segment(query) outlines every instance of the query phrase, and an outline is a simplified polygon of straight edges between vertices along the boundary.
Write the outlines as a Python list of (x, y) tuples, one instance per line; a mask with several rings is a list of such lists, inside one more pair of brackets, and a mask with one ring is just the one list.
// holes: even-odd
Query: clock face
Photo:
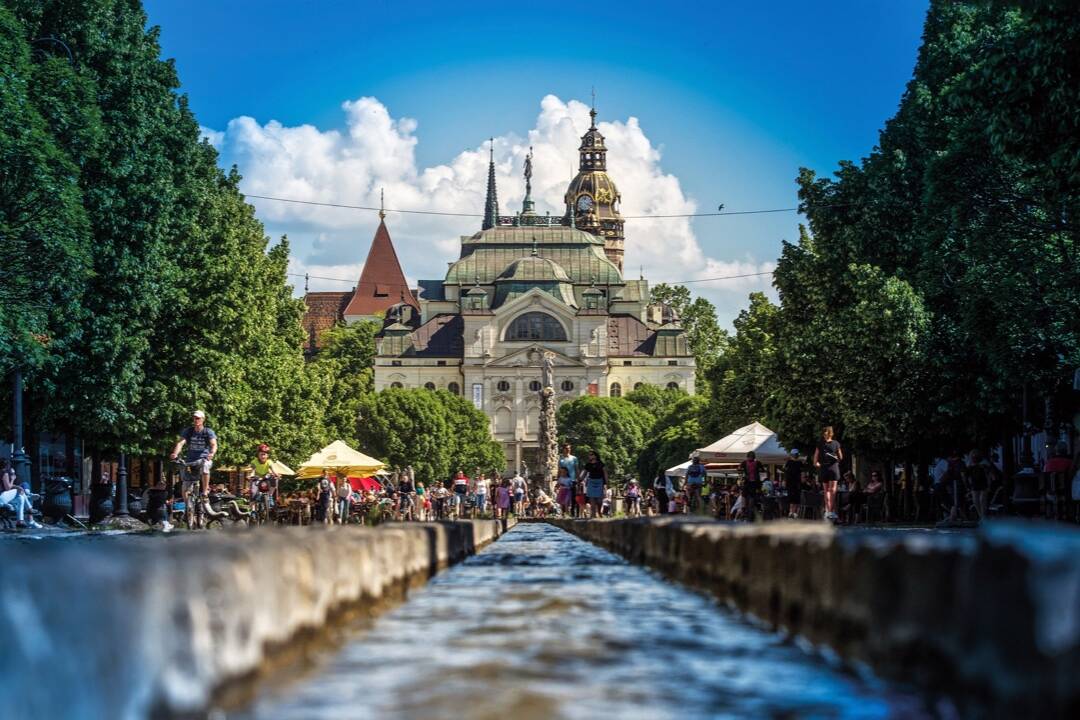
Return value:
[(579, 211), (583, 212), (587, 212), (591, 208), (593, 203), (592, 198), (588, 195), (583, 195), (578, 198), (577, 205)]

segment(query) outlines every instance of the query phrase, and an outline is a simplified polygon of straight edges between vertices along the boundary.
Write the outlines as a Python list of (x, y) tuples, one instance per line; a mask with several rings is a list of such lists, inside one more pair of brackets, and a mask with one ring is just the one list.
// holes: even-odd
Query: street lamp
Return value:
[(14, 445), (12, 455), (12, 466), (15, 471), (18, 484), (28, 483), (30, 478), (29, 467), (30, 462), (24, 448), (23, 409), (23, 386), (22, 371), (16, 367), (14, 371), (13, 384), (13, 419)]

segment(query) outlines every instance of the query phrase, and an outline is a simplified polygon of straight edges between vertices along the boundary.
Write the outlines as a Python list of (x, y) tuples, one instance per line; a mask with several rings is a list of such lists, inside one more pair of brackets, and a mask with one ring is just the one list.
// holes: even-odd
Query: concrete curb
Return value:
[(849, 660), (865, 662), (887, 675), (991, 703), (981, 711), (995, 717), (1080, 717), (1080, 581), (1080, 532), (1068, 527), (1017, 521), (991, 522), (977, 532), (952, 534), (864, 530), (842, 531), (821, 523), (732, 524), (688, 519), (651, 518), (601, 521), (548, 520), (554, 525), (673, 578), (704, 589), (779, 628), (830, 647)]
[(342, 613), (358, 609), (376, 611), (447, 566), (463, 560), (510, 528), (495, 520), (436, 523), (404, 523), (372, 528), (262, 528), (245, 531), (99, 538), (90, 542), (58, 539), (23, 545), (0, 565), (0, 665), (20, 693), (5, 709), (5, 718), (130, 718), (187, 716), (203, 711), (227, 684), (252, 676), (304, 633), (315, 632)]

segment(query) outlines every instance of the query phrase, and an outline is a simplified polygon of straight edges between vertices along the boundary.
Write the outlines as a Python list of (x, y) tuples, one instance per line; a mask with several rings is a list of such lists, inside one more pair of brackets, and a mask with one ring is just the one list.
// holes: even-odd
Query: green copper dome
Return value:
[(512, 281), (523, 282), (571, 282), (565, 270), (554, 261), (537, 255), (518, 259), (513, 262), (496, 278), (496, 282), (508, 282)]

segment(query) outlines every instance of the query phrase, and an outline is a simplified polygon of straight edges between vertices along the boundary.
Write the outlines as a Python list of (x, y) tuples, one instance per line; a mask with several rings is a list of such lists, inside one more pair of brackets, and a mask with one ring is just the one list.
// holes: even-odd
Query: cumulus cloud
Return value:
[[(388, 213), (387, 224), (408, 278), (442, 278), (448, 262), (458, 258), (460, 236), (477, 231), (484, 203), (488, 160), (488, 141), (474, 137), (475, 145), (444, 164), (419, 169), (416, 162), (417, 122), (409, 118), (395, 118), (377, 98), (365, 97), (343, 103), (345, 128), (323, 130), (311, 125), (287, 126), (272, 120), (263, 125), (248, 117), (234, 118), (223, 132), (205, 128), (202, 134), (221, 150), (225, 163), (236, 163), (244, 177), (241, 187), (248, 194), (345, 205), (379, 206), (382, 190), (387, 208), (468, 214), (473, 217)], [(563, 192), (578, 165), (577, 146), (589, 123), (588, 106), (574, 99), (566, 102), (550, 94), (542, 99), (535, 126), (522, 136), (511, 134), (493, 139), (501, 214), (509, 214), (520, 208), (524, 192), (523, 163), (531, 145), (534, 154), (533, 196), (539, 213), (563, 214)], [(271, 235), (290, 235), (293, 272), (320, 277), (311, 279), (311, 289), (348, 289), (348, 284), (319, 278), (357, 278), (378, 220), (373, 212), (251, 199)], [(711, 258), (702, 250), (689, 218), (627, 220), (626, 275), (635, 276), (639, 265), (652, 283), (746, 274), (773, 270), (773, 262), (759, 262), (754, 258)], [(608, 170), (621, 192), (623, 215), (673, 215), (697, 212), (697, 203), (685, 193), (677, 177), (661, 167), (661, 151), (643, 131), (636, 117), (598, 123), (608, 145)], [(769, 276), (728, 281), (695, 283), (691, 288), (716, 302), (723, 322), (732, 319), (750, 290), (769, 288)]]

